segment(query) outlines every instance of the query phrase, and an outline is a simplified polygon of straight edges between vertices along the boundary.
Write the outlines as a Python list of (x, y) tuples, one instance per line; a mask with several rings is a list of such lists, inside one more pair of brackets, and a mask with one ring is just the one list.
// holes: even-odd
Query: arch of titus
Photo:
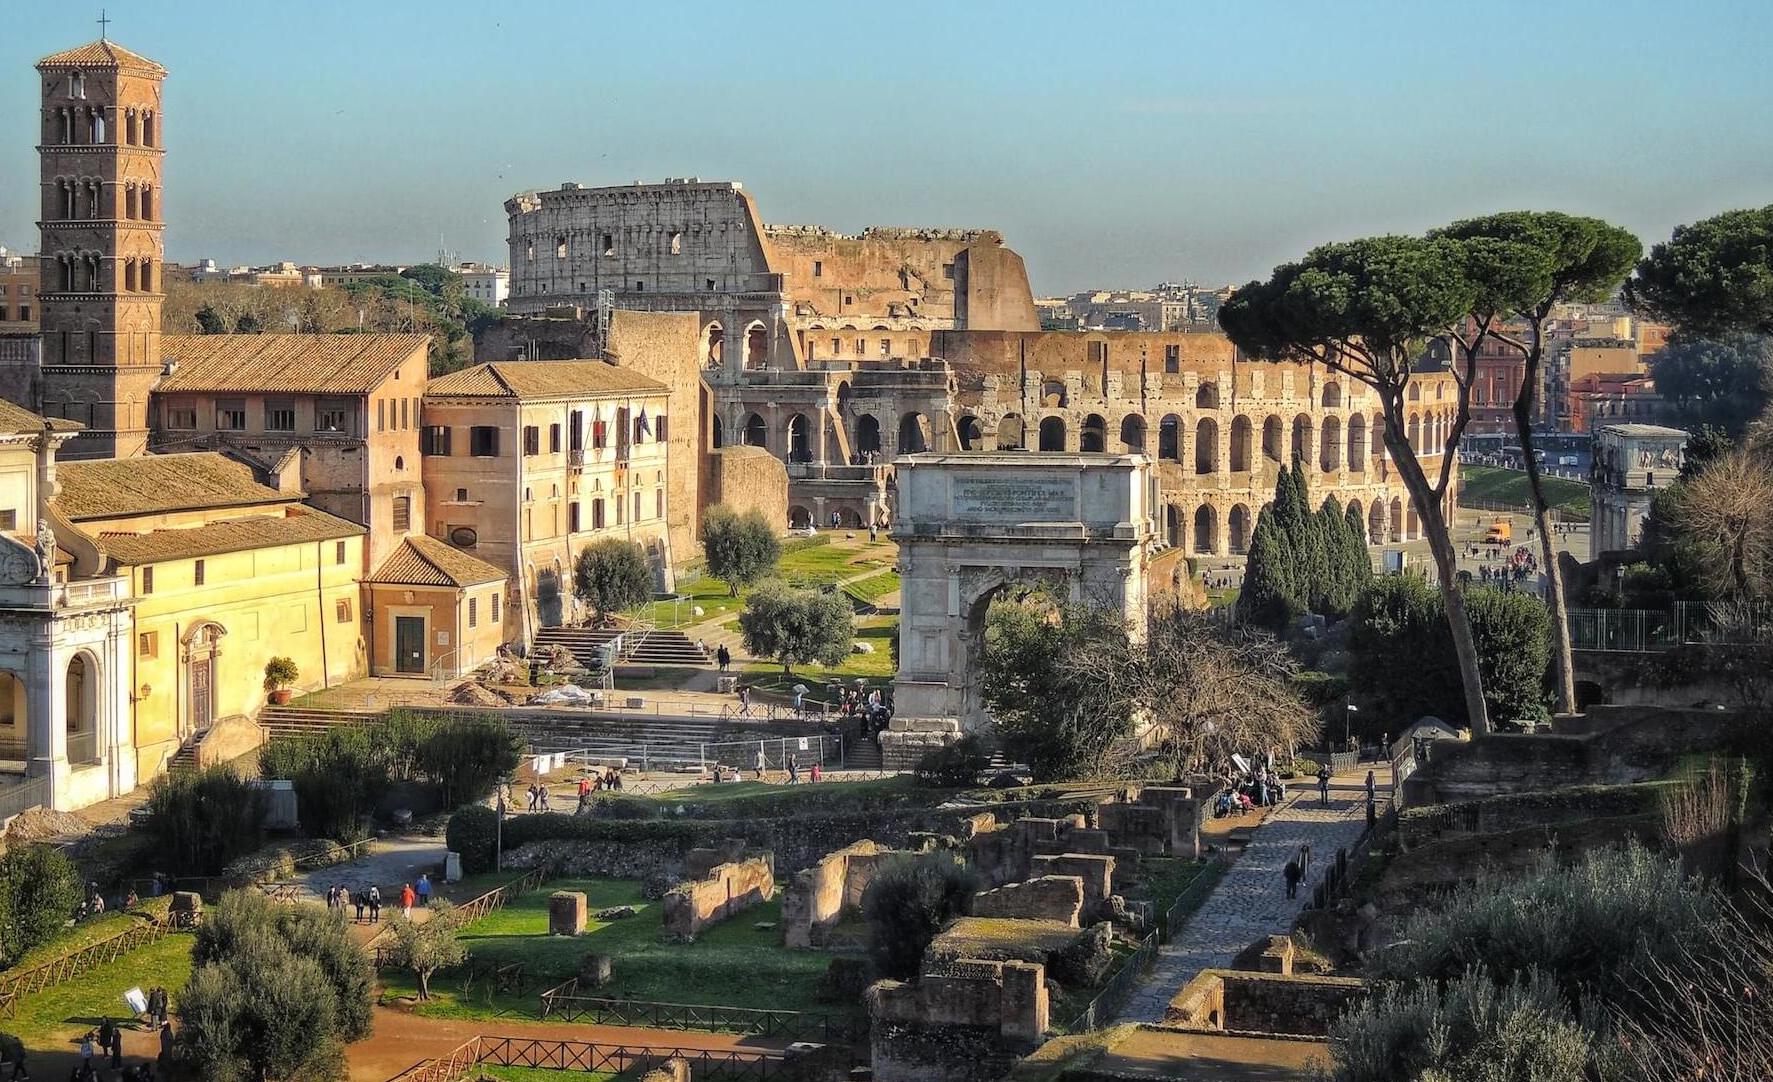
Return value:
[(1158, 538), (1154, 517), (1156, 480), (1145, 456), (1006, 452), (912, 454), (896, 459), (896, 511), (892, 533), (900, 548), (901, 601), (899, 670), (894, 685), (894, 719), (879, 740), (889, 766), (911, 766), (926, 751), (988, 724), (975, 668), (990, 600), (1006, 586), (1021, 582), (1047, 582), (1071, 601), (1121, 610), (1141, 635), (1146, 623), (1146, 562)]

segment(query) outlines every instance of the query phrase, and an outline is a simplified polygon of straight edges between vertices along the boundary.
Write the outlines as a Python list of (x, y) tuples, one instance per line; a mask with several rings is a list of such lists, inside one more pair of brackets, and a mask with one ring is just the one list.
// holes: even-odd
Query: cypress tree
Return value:
[(1358, 508), (1351, 504), (1345, 512), (1345, 531), (1347, 539), (1347, 556), (1349, 576), (1353, 592), (1352, 596), (1356, 601), (1374, 575), (1366, 535), (1366, 525)]
[(1278, 527), (1278, 517), (1272, 503), (1260, 510), (1251, 539), (1243, 582), (1238, 599), (1238, 613), (1245, 621), (1269, 627), (1283, 625), (1293, 611), (1293, 600), (1287, 578), (1287, 560), (1281, 544), (1284, 535)]

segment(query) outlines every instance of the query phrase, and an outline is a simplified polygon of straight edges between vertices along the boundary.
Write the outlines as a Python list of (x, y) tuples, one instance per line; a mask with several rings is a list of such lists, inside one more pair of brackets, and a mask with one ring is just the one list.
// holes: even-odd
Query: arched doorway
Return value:
[(1218, 468), (1218, 427), (1216, 421), (1209, 417), (1203, 417), (1198, 421), (1195, 436), (1195, 474), (1200, 475), (1214, 474)]
[(754, 323), (748, 327), (746, 333), (744, 367), (748, 369), (761, 369), (767, 367), (769, 335), (766, 328), (760, 323)]
[(226, 631), (216, 623), (201, 623), (190, 630), (182, 645), (182, 659), (186, 669), (185, 712), (179, 720), (179, 735), (182, 740), (208, 728), (216, 718), (215, 688), (221, 641)]
[(1166, 509), (1166, 537), (1170, 547), (1180, 547), (1184, 542), (1183, 529), (1180, 508), (1174, 504), (1167, 504)]
[(1386, 513), (1384, 501), (1377, 498), (1368, 509), (1367, 518), (1367, 539), (1370, 544), (1384, 544), (1386, 539)]
[(1419, 513), (1413, 503), (1406, 510), (1406, 540), (1413, 540), (1420, 539), (1422, 532)]
[(914, 411), (903, 414), (899, 426), (899, 453), (904, 454), (921, 453), (928, 450), (927, 421), (922, 414)]
[(1220, 402), (1218, 385), (1214, 382), (1204, 382), (1198, 386), (1195, 403), (1197, 409), (1218, 409)]
[(542, 568), (536, 575), (536, 600), (538, 620), (542, 626), (560, 626), (563, 621), (563, 600), (562, 577), (557, 566)]
[(1347, 458), (1348, 468), (1352, 470), (1365, 470), (1368, 459), (1367, 426), (1365, 417), (1359, 413), (1349, 416), (1347, 442), (1348, 449)]
[(754, 413), (747, 418), (744, 431), (744, 443), (749, 446), (762, 447), (767, 447), (767, 426), (760, 414)]
[(1298, 414), (1293, 421), (1291, 436), (1291, 451), (1290, 462), (1299, 463), (1308, 461), (1313, 435), (1311, 420), (1307, 414)]
[(803, 505), (794, 505), (789, 508), (789, 525), (791, 529), (800, 530), (806, 529), (812, 522), (811, 512)]
[(1262, 441), (1263, 454), (1266, 459), (1278, 464), (1285, 462), (1284, 439), (1284, 426), (1282, 421), (1277, 415), (1269, 415), (1264, 421)]
[(1338, 382), (1332, 380), (1326, 383), (1323, 388), (1321, 399), (1322, 406), (1328, 408), (1336, 408), (1342, 406), (1342, 399), (1341, 388)]
[(28, 721), (29, 717), (27, 690), (24, 682), (11, 672), (0, 671), (0, 761), (26, 763), (29, 759)]
[(882, 448), (880, 425), (878, 419), (871, 414), (862, 414), (856, 420), (856, 446), (859, 453), (879, 453)]
[(1328, 416), (1323, 419), (1320, 443), (1320, 465), (1323, 472), (1333, 472), (1340, 468), (1341, 461), (1342, 441), (1341, 424), (1338, 417)]
[(1232, 421), (1230, 447), (1230, 470), (1234, 472), (1248, 472), (1251, 468), (1251, 449), (1253, 428), (1250, 419), (1245, 416), (1238, 416)]
[(1056, 417), (1046, 417), (1040, 421), (1038, 433), (1038, 450), (1043, 451), (1064, 451), (1066, 447), (1066, 428), (1063, 419)]
[(996, 442), (998, 450), (1019, 450), (1025, 447), (1025, 430), (1023, 420), (1018, 414), (1011, 413), (1003, 415), (997, 426)]
[(1079, 450), (1083, 452), (1101, 453), (1106, 450), (1105, 419), (1099, 415), (1090, 413), (1085, 419), (1081, 428)]
[(1405, 541), (1403, 506), (1401, 499), (1394, 497), (1391, 502), (1387, 523), (1391, 542), (1396, 543)]
[(1237, 504), (1230, 511), (1228, 517), (1228, 539), (1229, 551), (1233, 554), (1241, 555), (1247, 552), (1250, 534), (1250, 510), (1245, 504)]
[(1143, 453), (1145, 449), (1146, 425), (1144, 418), (1138, 414), (1129, 414), (1123, 420), (1120, 427), (1120, 440), (1123, 453)]
[(1169, 414), (1161, 418), (1158, 445), (1158, 458), (1180, 462), (1180, 420), (1177, 415)]
[(982, 428), (978, 418), (967, 414), (959, 419), (956, 426), (958, 439), (963, 450), (984, 450), (984, 444)]
[(801, 463), (811, 462), (812, 457), (808, 418), (803, 414), (795, 413), (788, 418), (788, 457), (790, 462)]
[(99, 760), (97, 698), (100, 684), (97, 662), (88, 654), (82, 651), (70, 659), (65, 678), (65, 696), (67, 739), (67, 757), (70, 763), (91, 763)]
[(1210, 555), (1216, 551), (1217, 533), (1217, 513), (1211, 505), (1203, 504), (1197, 508), (1193, 518), (1193, 540), (1192, 551), (1197, 554)]
[(704, 338), (705, 354), (704, 360), (707, 367), (718, 367), (722, 360), (724, 331), (720, 323), (712, 323), (707, 327)]
[(711, 437), (712, 441), (711, 446), (718, 449), (724, 445), (723, 430), (723, 424), (719, 416), (717, 415), (712, 418), (712, 433)]

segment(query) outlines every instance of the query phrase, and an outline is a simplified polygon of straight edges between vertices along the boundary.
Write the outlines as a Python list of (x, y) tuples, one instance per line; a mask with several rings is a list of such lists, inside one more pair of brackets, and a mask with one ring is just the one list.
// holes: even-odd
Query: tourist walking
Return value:
[(723, 673), (728, 671), (731, 661), (731, 653), (726, 644), (722, 643), (717, 647), (716, 656), (718, 670)]
[(120, 1027), (114, 1026), (111, 1031), (109, 1047), (111, 1069), (115, 1071), (121, 1070), (123, 1063), (123, 1049), (121, 1031)]
[(412, 915), (412, 910), (417, 896), (411, 884), (405, 883), (402, 888), (399, 898), (400, 906), (403, 917), (410, 919)]
[(174, 1047), (174, 1032), (171, 1022), (163, 1021), (160, 1028), (160, 1049), (158, 1059), (162, 1072), (169, 1071), (172, 1062)]
[(1329, 785), (1331, 777), (1330, 767), (1326, 764), (1320, 766), (1317, 776), (1321, 804), (1325, 807), (1329, 806)]
[(15, 1081), (31, 1078), (26, 1065), (26, 1051), (22, 1040), (15, 1040), (10, 1049), (8, 1059), (13, 1068), (12, 1077)]
[(418, 904), (421, 908), (429, 908), (432, 891), (432, 886), (427, 874), (422, 873), (417, 882), (416, 892)]
[(790, 755), (788, 763), (788, 767), (789, 785), (799, 784), (799, 769), (797, 755)]
[(737, 688), (737, 693), (740, 704), (740, 712), (742, 716), (750, 716), (750, 688), (742, 685)]
[[(593, 785), (591, 779), (587, 776), (581, 776), (579, 781), (577, 794), (578, 798), (577, 812), (583, 813), (589, 804)], [(601, 777), (597, 784), (601, 788)]]
[(756, 780), (762, 781), (767, 765), (767, 758), (764, 745), (760, 743), (755, 759)]
[(1369, 770), (1366, 776), (1365, 783), (1366, 798), (1369, 805), (1373, 804), (1376, 798), (1376, 774), (1374, 770)]
[(1285, 865), (1283, 873), (1286, 885), (1286, 897), (1291, 900), (1296, 898), (1299, 883), (1304, 873), (1298, 859), (1294, 858), (1289, 860)]
[(379, 913), (382, 901), (378, 885), (372, 885), (369, 890), (369, 920), (372, 925), (379, 922)]
[(353, 900), (355, 908), (355, 920), (360, 923), (364, 918), (364, 912), (367, 901), (366, 892), (360, 889), (353, 894)]

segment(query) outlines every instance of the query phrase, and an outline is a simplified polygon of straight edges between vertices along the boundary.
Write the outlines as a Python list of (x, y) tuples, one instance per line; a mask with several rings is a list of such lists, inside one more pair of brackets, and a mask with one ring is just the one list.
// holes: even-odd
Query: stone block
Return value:
[(1076, 876), (1082, 881), (1084, 892), (1083, 915), (1085, 919), (1093, 918), (1104, 911), (1108, 899), (1113, 892), (1112, 886), (1116, 859), (1109, 855), (1064, 853), (1035, 855), (1031, 862), (1034, 876)]
[(1050, 1006), (1043, 965), (1009, 961), (1003, 965), (1000, 1007), (1000, 1033), (1005, 1040), (1035, 1045), (1043, 1040), (1050, 1021)]
[(578, 972), (580, 982), (595, 988), (601, 988), (607, 986), (613, 978), (613, 961), (610, 955), (598, 953), (588, 953), (581, 959)]
[(549, 935), (579, 936), (584, 934), (587, 924), (587, 900), (584, 892), (556, 891), (549, 896)]
[(1296, 951), (1296, 947), (1291, 937), (1286, 935), (1269, 935), (1267, 939), (1267, 944), (1258, 958), (1258, 967), (1259, 971), (1287, 976), (1292, 976)]
[(1083, 880), (1075, 876), (1044, 876), (980, 892), (974, 896), (972, 913), (976, 917), (1054, 920), (1078, 927), (1084, 900)]
[(455, 852), (446, 852), (445, 869), (445, 882), (450, 883), (459, 882), (463, 876), (460, 854)]

